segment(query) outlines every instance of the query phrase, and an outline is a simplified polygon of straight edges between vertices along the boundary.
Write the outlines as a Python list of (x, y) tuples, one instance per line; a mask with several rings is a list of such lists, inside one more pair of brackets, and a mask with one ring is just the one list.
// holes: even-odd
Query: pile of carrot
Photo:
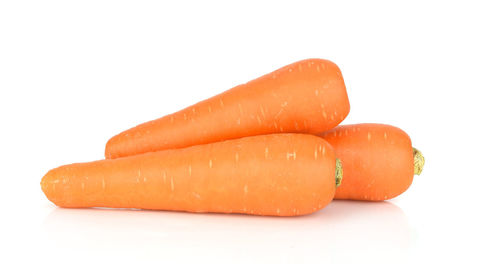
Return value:
[(106, 144), (104, 160), (66, 165), (51, 170), (42, 178), (41, 187), (48, 199), (60, 207), (80, 208), (85, 207), (130, 208), (195, 212), (236, 213), (257, 215), (290, 216), (310, 214), (323, 208), (334, 199), (380, 201), (393, 198), (404, 192), (411, 185), (414, 173), (419, 175), (425, 162), (421, 152), (412, 147), (410, 137), (402, 130), (391, 125), (373, 124), (338, 125), (348, 116), (350, 106), (342, 74), (337, 65), (330, 61), (319, 59), (307, 59), (289, 65), (172, 114), (138, 125), (111, 138)]

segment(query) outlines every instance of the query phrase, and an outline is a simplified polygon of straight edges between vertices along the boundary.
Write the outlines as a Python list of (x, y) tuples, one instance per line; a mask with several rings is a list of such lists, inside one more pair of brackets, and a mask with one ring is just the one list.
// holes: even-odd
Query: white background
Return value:
[[(29, 260), (43, 263), (164, 262), (325, 263), (410, 263), (462, 261), (481, 263), (499, 263), (499, 136), (500, 8), (495, 1), (329, 1), (304, 3), (250, 1), (246, 4), (212, 1), (169, 4), (164, 1), (0, 1), (0, 140), (1, 176), (0, 262), (9, 263)], [(426, 157), (426, 167), (406, 193), (388, 202), (378, 203), (335, 201), (322, 211), (306, 217), (286, 218), (167, 212), (57, 208), (44, 197), (39, 185), (41, 177), (50, 169), (63, 164), (102, 159), (106, 140), (120, 131), (142, 122), (168, 114), (297, 60), (318, 56), (336, 62), (343, 71), (351, 103), (351, 112), (344, 123), (375, 122), (392, 124), (405, 130)]]

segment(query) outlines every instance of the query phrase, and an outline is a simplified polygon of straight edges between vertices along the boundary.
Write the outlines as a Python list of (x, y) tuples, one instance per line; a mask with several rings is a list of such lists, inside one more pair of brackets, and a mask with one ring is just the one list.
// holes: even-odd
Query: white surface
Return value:
[[(298, 263), (328, 262), (345, 263), (410, 263), (464, 261), (478, 263), (498, 263), (499, 227), (498, 207), (500, 178), (498, 167), (499, 131), (498, 127), (500, 52), (498, 4), (494, 1), (423, 1), (410, 3), (402, 1), (346, 1), (342, 3), (318, 2), (302, 5), (287, 2), (242, 4), (208, 1), (204, 3), (166, 4), (161, 1), (101, 1), (0, 1), (0, 43), (1, 187), (2, 215), (0, 219), (1, 263), (10, 263), (25, 260), (56, 263), (95, 263), (105, 261), (132, 263), (142, 260), (154, 262), (197, 262)], [(387, 203), (334, 202), (322, 211), (306, 217), (283, 218), (165, 212), (113, 210), (68, 210), (56, 208), (43, 195), (38, 182), (47, 170), (60, 165), (103, 158), (105, 141), (111, 136), (134, 125), (175, 111), (292, 62), (309, 57), (320, 57), (335, 61), (343, 71), (351, 103), (351, 113), (344, 123), (377, 122), (396, 125), (409, 133), (415, 146), (422, 150), (427, 160), (423, 173), (403, 195)]]

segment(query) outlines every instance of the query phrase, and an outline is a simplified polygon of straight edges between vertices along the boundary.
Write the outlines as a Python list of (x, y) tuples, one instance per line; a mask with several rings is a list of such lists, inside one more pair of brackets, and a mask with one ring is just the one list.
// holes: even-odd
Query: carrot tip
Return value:
[(336, 187), (339, 187), (341, 184), (343, 176), (343, 168), (341, 160), (337, 158), (336, 161), (335, 178), (336, 183)]
[(425, 162), (425, 160), (423, 154), (418, 150), (419, 149), (413, 148), (414, 166), (414, 174), (419, 175), (420, 175), (423, 169)]

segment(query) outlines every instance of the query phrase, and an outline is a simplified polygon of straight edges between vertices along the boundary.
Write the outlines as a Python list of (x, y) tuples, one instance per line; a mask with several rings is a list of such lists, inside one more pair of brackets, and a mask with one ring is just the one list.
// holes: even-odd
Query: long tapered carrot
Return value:
[(320, 59), (308, 59), (291, 64), (247, 83), (235, 87), (223, 93), (198, 103), (183, 110), (143, 124), (125, 131), (113, 137), (106, 143), (105, 158), (115, 158), (153, 151), (184, 147), (249, 136), (283, 132), (318, 133), (332, 128), (339, 124), (349, 113), (350, 107), (343, 79), (339, 68), (332, 62)]
[(420, 174), (423, 168), (424, 159), (421, 153), (412, 147), (411, 139), (403, 130), (389, 125), (377, 124), (356, 124), (340, 126), (321, 134), (333, 147), (337, 156), (342, 160), (345, 178), (336, 193), (335, 199), (371, 200), (375, 201), (391, 199), (401, 194), (411, 185), (414, 174)]
[(330, 202), (341, 177), (341, 169), (331, 146), (323, 139), (316, 136), (301, 134), (273, 134), (269, 135), (256, 136), (185, 148), (161, 151), (117, 159), (109, 159), (92, 162), (67, 165), (49, 171), (42, 179), (41, 186), (48, 199), (57, 205), (63, 207), (100, 207), (153, 209), (200, 212), (239, 213), (261, 215), (288, 216), (309, 214), (322, 208)]

